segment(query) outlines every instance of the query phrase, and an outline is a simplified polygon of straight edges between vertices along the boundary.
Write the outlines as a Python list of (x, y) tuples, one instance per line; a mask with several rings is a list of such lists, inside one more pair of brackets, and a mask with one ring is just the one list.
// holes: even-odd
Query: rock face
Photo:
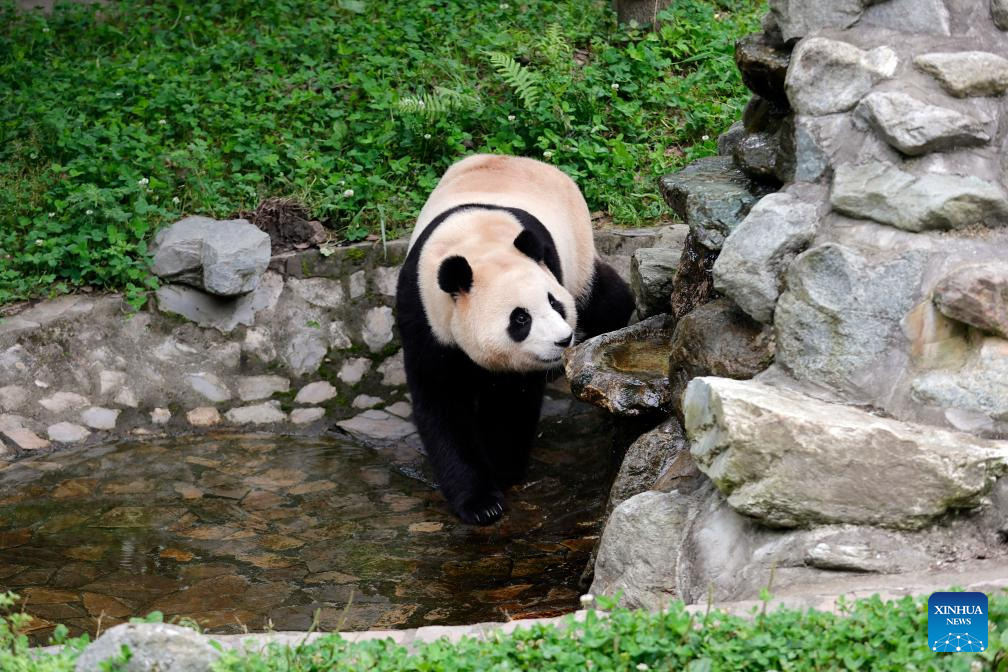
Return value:
[(79, 672), (90, 672), (100, 669), (103, 662), (117, 658), (121, 655), (123, 647), (128, 647), (131, 654), (129, 661), (120, 668), (126, 672), (152, 672), (159, 670), (178, 672), (206, 672), (221, 654), (209, 642), (192, 629), (160, 623), (156, 624), (123, 624), (112, 627), (87, 648), (77, 660), (75, 670)]
[(819, 223), (818, 208), (786, 193), (770, 194), (759, 202), (741, 224), (728, 238), (713, 268), (714, 285), (716, 290), (728, 296), (752, 318), (764, 323), (771, 323), (784, 278), (784, 274), (796, 255), (805, 249), (812, 240)]
[(976, 177), (932, 174), (916, 177), (893, 166), (880, 163), (860, 165), (845, 164), (837, 167), (831, 198), (832, 205), (838, 211), (854, 217), (869, 219), (910, 231), (957, 229), (975, 225), (1000, 226), (1008, 222), (1008, 200), (1000, 187)]
[(650, 317), (669, 311), (674, 276), (683, 250), (660, 248), (642, 248), (635, 251), (632, 257), (630, 274), (632, 290), (636, 298), (638, 314), (642, 317)]
[(789, 99), (792, 105), (799, 113), (818, 116), (842, 112), (852, 109), (871, 89), (875, 84), (894, 75), (899, 63), (896, 53), (888, 47), (878, 47), (869, 51), (864, 51), (848, 43), (819, 37), (803, 40), (795, 50), (787, 76), (786, 86)]
[(913, 62), (920, 69), (934, 76), (945, 90), (950, 94), (957, 97), (980, 96), (998, 96), (1008, 91), (1008, 59), (989, 52), (970, 51), (949, 53), (932, 53), (919, 56)]
[(884, 0), (873, 4), (865, 10), (861, 20), (862, 24), (881, 27), (913, 34), (949, 35), (951, 31), (950, 22), (950, 14), (944, 0)]
[(904, 154), (915, 156), (931, 152), (986, 144), (991, 138), (980, 120), (947, 108), (932, 105), (906, 94), (895, 92), (875, 92), (863, 98), (855, 111), (855, 116), (868, 124), (890, 144)]
[(962, 267), (947, 275), (934, 289), (934, 300), (940, 311), (950, 318), (1008, 339), (1008, 263), (977, 265)]
[(834, 2), (825, 2), (798, 0), (770, 0), (770, 17), (780, 31), (782, 38), (786, 41), (805, 36), (814, 31), (824, 28), (847, 28), (855, 24), (859, 19), (866, 3), (865, 0), (838, 0)]
[(156, 234), (152, 248), (153, 256), (152, 271), (162, 279), (188, 284), (217, 296), (233, 296), (245, 294), (255, 289), (270, 260), (270, 240), (268, 235), (245, 220), (218, 221), (203, 217), (195, 216), (185, 218)]
[(684, 430), (677, 420), (671, 417), (658, 427), (642, 435), (628, 448), (610, 492), (608, 509), (612, 510), (628, 499), (655, 486), (659, 478), (671, 469), (675, 462), (689, 460)]
[(990, 5), (992, 18), (996, 26), (1001, 30), (1008, 31), (1008, 0), (991, 0)]
[[(792, 527), (843, 522), (911, 529), (923, 526), (952, 508), (974, 508), (1008, 466), (1008, 443), (989, 441), (963, 434), (881, 418), (847, 406), (826, 403), (795, 393), (752, 382), (702, 377), (689, 383), (684, 400), (685, 426), (696, 465), (716, 484), (734, 509), (772, 526)], [(855, 468), (857, 479), (841, 478)]]

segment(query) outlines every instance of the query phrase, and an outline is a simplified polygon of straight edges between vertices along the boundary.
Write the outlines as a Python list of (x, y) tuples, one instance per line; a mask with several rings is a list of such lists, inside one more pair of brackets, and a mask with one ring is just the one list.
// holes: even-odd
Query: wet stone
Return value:
[(394, 415), (404, 418), (408, 418), (412, 412), (412, 408), (410, 404), (406, 402), (400, 401), (387, 406), (384, 410)]
[(373, 408), (382, 403), (383, 399), (371, 395), (361, 394), (354, 398), (351, 404), (353, 408), (362, 409), (366, 409)]
[(361, 438), (383, 442), (401, 440), (414, 433), (416, 429), (411, 423), (383, 411), (371, 409), (364, 412), (350, 419), (337, 423), (338, 426), (355, 436)]
[(19, 448), (23, 450), (37, 450), (49, 447), (50, 442), (41, 438), (31, 430), (23, 427), (11, 427), (3, 430), (2, 434)]
[(754, 93), (772, 102), (780, 108), (786, 109), (790, 107), (785, 91), (785, 79), (791, 56), (791, 50), (768, 39), (765, 34), (759, 33), (742, 38), (735, 45), (735, 62), (742, 75), (743, 83)]
[(317, 404), (322, 403), (331, 399), (337, 395), (336, 389), (329, 383), (325, 381), (320, 381), (307, 384), (300, 390), (295, 398), (295, 402), (301, 404)]
[(150, 414), (152, 424), (159, 425), (167, 424), (171, 418), (171, 412), (165, 408), (155, 408)]

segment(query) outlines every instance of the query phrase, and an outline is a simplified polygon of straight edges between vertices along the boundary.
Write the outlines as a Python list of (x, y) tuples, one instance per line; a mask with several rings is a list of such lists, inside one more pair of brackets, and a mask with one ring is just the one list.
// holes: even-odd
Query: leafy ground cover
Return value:
[[(927, 647), (927, 599), (906, 597), (897, 602), (884, 602), (876, 597), (844, 604), (841, 614), (798, 610), (755, 611), (746, 619), (717, 610), (691, 616), (679, 602), (660, 614), (613, 608), (614, 600), (598, 599), (605, 617), (592, 609), (584, 621), (561, 627), (538, 625), (506, 635), (449, 643), (445, 640), (423, 645), (412, 652), (387, 640), (350, 644), (335, 634), (295, 647), (272, 645), (257, 653), (226, 651), (213, 669), (217, 672), (441, 671), (504, 670), (610, 671), (683, 670), (690, 672), (733, 671), (894, 670), (944, 670), (970, 672), (1008, 669), (1008, 595), (991, 596), (989, 610), (989, 647), (982, 653), (935, 654)], [(87, 642), (86, 638), (59, 641), (65, 645), (60, 654), (28, 656), (26, 639), (17, 635), (19, 616), (0, 619), (0, 669), (9, 672), (58, 672), (73, 670), (74, 661)], [(0, 605), (10, 606), (13, 598), (0, 595)], [(110, 672), (123, 668), (114, 662), (107, 667)], [(126, 651), (119, 663), (129, 659)]]
[(274, 195), (297, 199), (332, 230), (335, 240), (356, 241), (370, 234), (393, 235), (407, 228), (441, 172), (462, 154), (483, 151), (537, 156), (560, 166), (580, 182), (592, 209), (608, 211), (619, 224), (653, 221), (662, 212), (654, 178), (714, 149), (714, 137), (738, 117), (746, 96), (732, 60), (734, 39), (757, 29), (763, 0), (678, 0), (654, 33), (617, 26), (607, 0), (337, 0), (119, 0), (101, 10), (66, 4), (49, 16), (19, 13), (11, 0), (0, 0), (0, 304), (87, 286), (124, 289), (137, 304), (154, 282), (147, 271), (146, 244), (158, 227), (187, 213), (230, 216)]

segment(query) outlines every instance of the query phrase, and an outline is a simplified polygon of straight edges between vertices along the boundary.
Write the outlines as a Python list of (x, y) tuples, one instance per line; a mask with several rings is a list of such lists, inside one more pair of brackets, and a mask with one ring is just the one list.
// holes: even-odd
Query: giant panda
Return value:
[(420, 212), (398, 282), (396, 311), (414, 420), (443, 495), (464, 523), (486, 525), (497, 521), (504, 513), (503, 490), (524, 480), (549, 371), (559, 368), (563, 351), (576, 340), (625, 327), (635, 306), (631, 291), (615, 271), (596, 256), (588, 207), (575, 182), (559, 169), (533, 159), (494, 155), (473, 155), (454, 164), (446, 171)]

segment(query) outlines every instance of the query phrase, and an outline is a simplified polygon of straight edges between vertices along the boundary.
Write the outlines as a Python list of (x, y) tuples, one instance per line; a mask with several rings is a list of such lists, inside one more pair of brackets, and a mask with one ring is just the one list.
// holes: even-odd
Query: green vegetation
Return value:
[(617, 27), (608, 0), (414, 0), (405, 3), (373, 0), (122, 0), (103, 9), (63, 5), (51, 16), (18, 13), (11, 0), (0, 0), (0, 303), (88, 286), (124, 289), (138, 304), (153, 281), (147, 272), (146, 243), (159, 226), (189, 212), (225, 217), (254, 207), (267, 196), (297, 198), (332, 229), (338, 240), (356, 241), (371, 233), (394, 236), (408, 226), (440, 174), (453, 160), (477, 150), (544, 157), (578, 179), (592, 208), (608, 211), (619, 224), (653, 221), (662, 210), (654, 179), (693, 158), (714, 152), (714, 137), (738, 117), (746, 96), (731, 58), (735, 38), (757, 29), (761, 0), (679, 0), (654, 33)]
[[(420, 646), (413, 653), (386, 640), (350, 644), (336, 635), (325, 636), (309, 644), (292, 647), (272, 645), (255, 654), (226, 651), (214, 668), (217, 672), (450, 671), (556, 670), (560, 671), (659, 670), (684, 670), (688, 672), (777, 670), (783, 671), (824, 670), (943, 670), (947, 671), (1008, 670), (1008, 595), (991, 597), (989, 649), (981, 653), (936, 654), (927, 648), (927, 598), (904, 598), (897, 602), (883, 602), (876, 597), (843, 604), (841, 614), (783, 609), (775, 611), (757, 610), (747, 619), (716, 610), (691, 616), (679, 602), (659, 615), (613, 608), (614, 600), (598, 599), (605, 616), (591, 610), (585, 621), (560, 628), (539, 625), (482, 639), (467, 639), (455, 644), (440, 641)], [(71, 639), (60, 655), (28, 657), (25, 641), (10, 632), (19, 616), (0, 621), (0, 668), (6, 672), (59, 672), (71, 669), (87, 638)], [(160, 614), (153, 614), (147, 621), (160, 620)]]

